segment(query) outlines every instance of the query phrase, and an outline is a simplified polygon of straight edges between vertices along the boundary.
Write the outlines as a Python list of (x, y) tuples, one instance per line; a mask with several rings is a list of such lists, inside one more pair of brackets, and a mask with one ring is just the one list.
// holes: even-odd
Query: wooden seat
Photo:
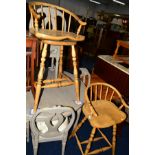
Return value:
[[(75, 34), (76, 33), (70, 32), (63, 32), (59, 30), (51, 30), (45, 29), (41, 29), (37, 31), (37, 33), (34, 32), (36, 37), (38, 37), (40, 39), (51, 40), (55, 40), (56, 42), (56, 40), (60, 41), (61, 40), (65, 40), (66, 43), (68, 40), (77, 41), (82, 41), (86, 38), (84, 36)], [(33, 32), (31, 29), (30, 32)]]
[[(35, 83), (36, 90), (34, 106), (34, 111), (36, 112), (39, 100), (41, 89), (42, 88), (49, 88), (65, 86), (71, 85), (75, 85), (75, 91), (76, 101), (78, 102), (80, 101), (79, 96), (79, 84), (78, 80), (77, 61), (75, 48), (74, 46), (76, 45), (77, 41), (82, 41), (86, 38), (82, 35), (80, 35), (81, 28), (86, 25), (86, 23), (81, 21), (80, 18), (73, 13), (66, 9), (49, 3), (39, 2), (30, 2), (29, 4), (29, 8), (31, 16), (32, 23), (31, 25), (30, 32), (34, 34), (41, 42), (41, 48), (42, 54), (41, 58), (40, 69), (38, 75), (38, 80), (36, 84)], [(60, 46), (60, 57), (58, 73), (58, 78), (56, 79), (47, 80), (43, 80), (43, 76), (45, 68), (45, 62), (47, 54), (47, 49), (48, 45), (55, 45)], [(63, 75), (63, 46), (71, 46), (71, 49), (73, 65), (74, 81), (73, 81), (69, 78), (68, 77)], [(57, 16), (61, 11), (62, 17), (62, 21), (58, 25), (58, 16)], [(47, 8), (49, 9), (48, 14), (46, 18), (45, 19), (45, 15), (44, 11), (45, 9), (47, 14)], [(57, 27), (61, 25), (61, 29)], [(65, 32), (65, 27), (67, 24), (66, 30)], [(72, 24), (76, 23), (76, 26)], [(48, 26), (45, 25), (47, 24)]]
[[(71, 139), (74, 135), (76, 139), (80, 150), (82, 154), (82, 155), (97, 154), (101, 152), (103, 152), (107, 150), (112, 149), (112, 155), (116, 154), (115, 153), (116, 138), (116, 134), (117, 124), (121, 123), (126, 119), (126, 115), (124, 111), (123, 110), (124, 108), (128, 108), (128, 106), (123, 99), (121, 95), (117, 89), (111, 85), (106, 83), (92, 83), (87, 87), (85, 91), (85, 103), (82, 110), (84, 114), (84, 118), (82, 120), (73, 131), (70, 136)], [(83, 123), (87, 120), (88, 120), (92, 128), (89, 139), (81, 142), (78, 136), (78, 132), (80, 128), (81, 130)], [(108, 145), (98, 149), (94, 150), (91, 149), (91, 143), (102, 139), (106, 141)], [(109, 141), (107, 136), (102, 132), (105, 131), (100, 129), (107, 128), (109, 127), (113, 127), (112, 138), (112, 142)], [(101, 136), (96, 138), (95, 137), (97, 130)], [(83, 150), (82, 145), (86, 143), (86, 148), (87, 149)]]
[[(98, 128), (104, 128), (112, 126), (115, 124), (122, 123), (120, 122), (124, 121), (126, 117), (125, 113), (118, 109), (116, 105), (115, 105), (109, 101), (105, 100), (100, 100), (98, 101), (93, 101), (92, 104), (95, 110), (97, 111), (98, 115), (97, 117), (93, 117), (89, 120), (92, 126), (96, 126)], [(88, 117), (89, 117), (90, 113), (91, 113), (90, 106), (87, 104), (86, 103), (83, 107), (83, 111), (85, 116)]]

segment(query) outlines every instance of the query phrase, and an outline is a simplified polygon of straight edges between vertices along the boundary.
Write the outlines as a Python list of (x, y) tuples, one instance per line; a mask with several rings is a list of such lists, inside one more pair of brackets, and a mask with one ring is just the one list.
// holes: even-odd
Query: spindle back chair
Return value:
[[(49, 3), (39, 2), (30, 2), (29, 4), (29, 8), (31, 16), (32, 21), (30, 31), (32, 33), (39, 39), (41, 40), (41, 44), (42, 54), (41, 58), (40, 69), (38, 75), (38, 80), (35, 86), (36, 87), (36, 91), (34, 107), (34, 111), (36, 112), (39, 100), (41, 89), (42, 88), (49, 88), (65, 86), (71, 85), (75, 85), (75, 91), (76, 101), (80, 103), (79, 94), (79, 87), (78, 76), (77, 63), (75, 47), (74, 46), (76, 45), (77, 41), (83, 41), (86, 37), (80, 34), (82, 27), (86, 25), (86, 22), (83, 22), (78, 16), (66, 9)], [(47, 54), (47, 46), (50, 45), (55, 45), (60, 46), (60, 56), (58, 74), (58, 78), (53, 80), (47, 80), (42, 81), (45, 67), (45, 62)], [(72, 51), (72, 56), (74, 80), (71, 79), (67, 77), (63, 73), (63, 46), (71, 46), (72, 48), (71, 53)], [(59, 24), (58, 22), (58, 17), (57, 17), (59, 13), (62, 14), (62, 19)], [(45, 17), (45, 12), (44, 14), (45, 7), (47, 11), (47, 7), (48, 9), (48, 14), (46, 19)], [(49, 26), (45, 26), (46, 23)], [(66, 26), (66, 31), (65, 29)]]
[[(84, 114), (84, 118), (81, 121), (77, 126), (70, 136), (70, 138), (74, 136), (76, 137), (77, 143), (82, 154), (83, 155), (93, 154), (97, 154), (101, 152), (103, 152), (110, 149), (112, 150), (112, 155), (115, 155), (116, 135), (117, 124), (121, 123), (122, 122), (126, 119), (126, 115), (124, 111), (123, 112), (123, 107), (128, 108), (128, 106), (125, 102), (120, 93), (116, 88), (109, 84), (105, 83), (92, 83), (87, 87), (85, 91), (85, 102), (82, 110)], [(90, 135), (88, 139), (81, 142), (78, 136), (77, 135), (78, 131), (86, 120), (88, 120), (92, 128)], [(102, 139), (107, 142), (107, 145), (102, 147), (98, 149), (92, 150), (91, 147), (92, 142), (93, 142), (97, 141)], [(112, 141), (111, 143), (109, 139), (103, 132), (101, 129), (110, 127), (113, 127), (112, 137)], [(97, 130), (101, 136), (96, 138), (95, 137)], [(81, 149), (83, 144), (86, 144), (86, 148), (85, 150)]]

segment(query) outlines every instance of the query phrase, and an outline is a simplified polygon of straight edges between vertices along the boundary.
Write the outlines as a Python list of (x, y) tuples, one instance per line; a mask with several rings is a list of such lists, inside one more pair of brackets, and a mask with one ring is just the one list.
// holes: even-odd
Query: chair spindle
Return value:
[(102, 95), (102, 85), (100, 85), (100, 94), (99, 98), (101, 101)]
[(51, 30), (51, 17), (50, 6), (48, 10), (49, 10), (49, 30)]
[(114, 95), (114, 91), (112, 91), (112, 93), (110, 97), (110, 101), (111, 101)]
[(71, 19), (71, 15), (70, 13), (68, 24), (68, 33), (70, 30)]
[[(44, 20), (42, 17), (42, 25), (41, 23), (42, 29), (45, 29), (44, 24)], [(43, 17), (43, 6), (41, 4), (41, 16)]]
[(105, 97), (105, 101), (107, 99), (107, 95), (108, 93), (109, 87), (106, 88)]
[(55, 15), (54, 20), (55, 25), (54, 30), (57, 30), (57, 10), (58, 9), (54, 8)]
[(62, 21), (62, 31), (64, 31), (64, 11), (63, 9)]

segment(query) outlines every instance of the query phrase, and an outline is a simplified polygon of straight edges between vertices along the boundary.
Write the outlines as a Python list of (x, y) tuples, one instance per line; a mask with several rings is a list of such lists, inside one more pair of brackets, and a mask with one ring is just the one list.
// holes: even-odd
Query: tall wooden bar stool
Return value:
[[(75, 85), (75, 87), (76, 101), (79, 102), (79, 88), (78, 75), (76, 57), (75, 44), (76, 46), (77, 41), (82, 41), (86, 38), (82, 35), (80, 35), (81, 28), (86, 25), (86, 23), (81, 21), (80, 18), (73, 13), (64, 8), (52, 4), (41, 2), (30, 2), (29, 4), (29, 8), (31, 16), (32, 22), (32, 27), (30, 28), (30, 32), (36, 36), (41, 42), (42, 55), (41, 58), (40, 69), (38, 75), (38, 80), (35, 85), (36, 90), (34, 106), (34, 112), (36, 112), (39, 100), (41, 89), (42, 88), (51, 88), (64, 86)], [(45, 62), (47, 53), (47, 49), (48, 45), (55, 45), (60, 46), (60, 57), (58, 78), (56, 79), (47, 80), (43, 80), (43, 76), (45, 68)], [(63, 60), (62, 62), (63, 54), (63, 47), (66, 46), (71, 46), (72, 50), (72, 56), (74, 75), (74, 81), (70, 79), (70, 78), (63, 74)], [(48, 17), (48, 27), (46, 26), (45, 28), (45, 23), (44, 18), (45, 20), (44, 8), (48, 8), (49, 12)], [(61, 29), (57, 28), (61, 25), (56, 21), (58, 21), (57, 12), (62, 12)], [(65, 22), (66, 20), (67, 26), (67, 31), (64, 31)], [(75, 24), (79, 26), (72, 25)], [(72, 26), (74, 30), (71, 29)]]
[[(126, 114), (123, 110), (124, 108), (128, 108), (128, 106), (123, 99), (122, 96), (116, 88), (109, 84), (105, 83), (92, 83), (87, 87), (85, 91), (85, 102), (83, 106), (82, 110), (84, 114), (84, 117), (74, 130), (72, 132), (70, 136), (70, 138), (74, 136), (75, 136), (78, 145), (82, 155), (87, 155), (98, 154), (107, 150), (111, 149), (112, 151), (112, 155), (115, 155), (116, 137), (117, 124), (119, 124), (123, 122), (126, 118)], [(85, 120), (88, 120), (90, 125), (92, 129), (90, 133), (89, 139), (81, 141), (82, 137), (78, 136), (79, 134), (78, 130), (82, 129), (82, 125), (87, 121)], [(103, 140), (108, 144), (101, 147), (100, 148), (93, 150), (91, 147), (93, 142), (100, 141), (98, 140)], [(110, 128), (112, 127), (113, 128), (112, 135), (112, 140), (103, 132), (105, 128)], [(100, 135), (101, 136), (97, 136), (97, 131)], [(83, 145), (87, 145), (84, 148)]]

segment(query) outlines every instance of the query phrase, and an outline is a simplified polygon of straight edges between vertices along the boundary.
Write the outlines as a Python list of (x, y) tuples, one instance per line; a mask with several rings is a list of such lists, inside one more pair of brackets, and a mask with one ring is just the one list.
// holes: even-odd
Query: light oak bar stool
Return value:
[[(29, 4), (29, 8), (31, 16), (32, 22), (32, 27), (30, 28), (30, 32), (36, 36), (41, 42), (41, 46), (42, 54), (41, 58), (40, 69), (38, 75), (38, 80), (35, 84), (36, 91), (34, 105), (34, 112), (36, 112), (39, 100), (41, 89), (42, 88), (50, 88), (67, 86), (71, 85), (75, 85), (76, 101), (80, 101), (79, 98), (79, 88), (78, 75), (75, 46), (77, 42), (78, 41), (82, 41), (86, 38), (84, 36), (80, 35), (81, 28), (86, 25), (86, 23), (81, 21), (80, 18), (73, 13), (64, 8), (52, 4), (41, 2), (30, 2)], [(47, 49), (48, 45), (55, 45), (60, 46), (60, 56), (59, 69), (58, 78), (56, 79), (47, 80), (43, 80), (43, 76), (45, 68), (45, 62), (47, 54)], [(63, 62), (63, 46), (71, 46), (72, 50), (72, 57), (74, 73), (74, 80), (73, 82), (70, 78), (63, 74), (63, 68), (62, 70)], [(48, 29), (46, 26), (45, 28), (44, 19), (44, 8), (49, 9), (48, 20), (49, 18), (48, 25)], [(58, 11), (63, 13), (61, 25), (61, 30), (58, 30), (57, 13)], [(71, 29), (71, 23), (72, 25), (74, 21), (74, 23), (78, 23), (78, 27), (76, 28), (76, 32), (72, 32)], [(67, 31), (64, 31), (64, 21), (68, 22), (67, 23)], [(50, 10), (54, 10), (54, 14), (52, 15)], [(66, 16), (68, 16), (68, 20), (65, 19)], [(39, 13), (38, 9), (39, 11), (41, 7), (41, 11)]]
[[(71, 137), (75, 137), (80, 150), (82, 155), (87, 155), (98, 154), (102, 152), (106, 151), (110, 149), (112, 150), (112, 155), (115, 155), (116, 137), (116, 135), (117, 125), (123, 122), (126, 118), (126, 114), (123, 109), (126, 108), (128, 109), (129, 107), (125, 102), (120, 93), (116, 88), (111, 85), (107, 83), (101, 82), (97, 82), (95, 83), (91, 83), (89, 87), (88, 85), (85, 91), (85, 102), (82, 109), (84, 116), (84, 117), (81, 121), (72, 132), (70, 136), (71, 139)], [(88, 120), (90, 125), (92, 128), (88, 139), (84, 140), (81, 135), (80, 137), (78, 132), (86, 121), (87, 120)], [(107, 144), (97, 149), (92, 149), (92, 143), (95, 145), (93, 142), (99, 141), (100, 140), (104, 140)], [(110, 138), (104, 133), (104, 129), (107, 128), (111, 129), (110, 128), (112, 127), (113, 128), (112, 133), (112, 138)], [(99, 135), (96, 135), (98, 131)], [(83, 145), (87, 145), (84, 148)]]

